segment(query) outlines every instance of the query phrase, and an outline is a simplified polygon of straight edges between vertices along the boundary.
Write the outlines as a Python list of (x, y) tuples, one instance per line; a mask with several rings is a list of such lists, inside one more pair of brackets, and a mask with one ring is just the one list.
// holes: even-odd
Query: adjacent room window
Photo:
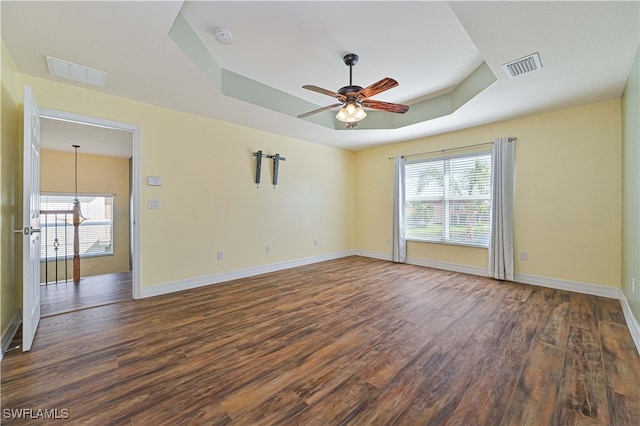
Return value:
[(411, 161), (406, 163), (405, 224), (405, 236), (407, 240), (425, 241), (488, 247), (491, 221), (491, 153), (479, 153), (435, 159)]
[[(82, 215), (87, 219), (79, 227), (80, 258), (113, 254), (113, 195), (82, 195), (77, 197), (80, 202)], [(66, 220), (69, 224), (65, 227), (65, 217), (61, 215), (41, 214), (41, 259), (53, 259), (57, 251), (58, 258), (73, 258), (73, 234), (72, 215), (68, 215)], [(73, 206), (74, 195), (68, 194), (41, 194), (41, 211), (55, 211), (72, 210)]]

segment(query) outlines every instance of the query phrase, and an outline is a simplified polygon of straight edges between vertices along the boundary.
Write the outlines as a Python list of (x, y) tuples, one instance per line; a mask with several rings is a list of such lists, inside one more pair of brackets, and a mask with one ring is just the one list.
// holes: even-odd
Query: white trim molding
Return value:
[(132, 296), (135, 300), (140, 297), (142, 280), (141, 271), (141, 227), (142, 229), (140, 187), (142, 179), (141, 174), (141, 157), (140, 152), (141, 138), (140, 134), (141, 130), (138, 125), (110, 120), (102, 118), (84, 115), (52, 109), (42, 108), (40, 111), (42, 117), (101, 127), (126, 131), (131, 132), (132, 136), (132, 210), (133, 253), (132, 258)]
[(541, 276), (529, 274), (515, 273), (515, 281), (520, 283), (529, 284), (556, 289), (592, 295), (615, 299), (619, 299), (620, 292), (619, 288), (598, 284), (586, 283), (550, 277)]
[(627, 325), (638, 352), (640, 355), (640, 326), (637, 321), (632, 312), (629, 304), (624, 293), (620, 289), (619, 296), (620, 301)]
[[(486, 268), (477, 267), (468, 265), (421, 258), (411, 257), (407, 257), (407, 264), (426, 267), (443, 270), (468, 274), (489, 277)], [(352, 253), (359, 256), (373, 258), (381, 260), (392, 261), (391, 255), (389, 254), (378, 252), (362, 250), (356, 250)]]
[(435, 260), (409, 257), (406, 262), (409, 264), (443, 270), (462, 273), (479, 276), (488, 277), (488, 273), (487, 268), (484, 268), (468, 265)]
[[(487, 277), (488, 275), (486, 268), (477, 267), (468, 265), (421, 258), (411, 257), (407, 257), (407, 264), (426, 267), (443, 270)], [(352, 253), (355, 255), (383, 260), (392, 261), (392, 258), (390, 254), (378, 252), (362, 250), (356, 250)]]
[[(620, 299), (620, 289), (618, 288), (599, 284), (586, 283), (550, 277), (541, 276), (530, 274), (515, 273), (515, 282), (529, 284), (561, 290), (569, 291), (615, 299)], [(475, 266), (414, 257), (410, 257), (406, 260), (408, 264), (433, 268), (485, 277), (489, 277), (487, 268)], [(359, 250), (355, 250), (354, 254), (362, 256), (391, 261), (391, 255), (378, 252)]]
[(352, 254), (354, 255), (382, 260), (388, 261), (392, 261), (392, 257), (391, 254), (377, 252), (364, 250), (354, 250)]
[(21, 314), (20, 310), (17, 310), (14, 314), (11, 320), (4, 333), (2, 334), (0, 342), (0, 362), (3, 358), (4, 352), (8, 349), (22, 321)]
[(350, 250), (346, 251), (331, 253), (265, 265), (215, 274), (188, 279), (141, 287), (139, 295), (142, 298), (151, 297), (205, 286), (258, 275), (297, 267), (355, 255), (356, 253)]

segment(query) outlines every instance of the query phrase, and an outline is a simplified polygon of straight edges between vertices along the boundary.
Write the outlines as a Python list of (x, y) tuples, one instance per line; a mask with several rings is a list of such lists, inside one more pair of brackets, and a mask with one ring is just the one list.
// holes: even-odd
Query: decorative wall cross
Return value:
[(255, 182), (259, 188), (261, 176), (262, 158), (268, 158), (273, 160), (273, 180), (272, 182), (275, 189), (278, 182), (278, 178), (279, 166), (280, 161), (286, 161), (286, 158), (281, 156), (278, 152), (274, 155), (263, 154), (262, 150), (258, 150), (258, 151), (251, 154), (257, 158), (256, 165), (256, 169)]

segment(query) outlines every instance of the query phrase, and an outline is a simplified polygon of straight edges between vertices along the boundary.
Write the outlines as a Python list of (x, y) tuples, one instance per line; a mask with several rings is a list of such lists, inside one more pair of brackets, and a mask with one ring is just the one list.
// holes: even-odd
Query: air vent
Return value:
[(503, 65), (503, 69), (509, 78), (513, 78), (536, 71), (542, 68), (542, 66), (539, 55), (537, 52), (527, 56)]
[(46, 56), (48, 66), (48, 70), (50, 74), (58, 77), (96, 86), (100, 87), (104, 87), (106, 82), (106, 72), (90, 68), (52, 57)]

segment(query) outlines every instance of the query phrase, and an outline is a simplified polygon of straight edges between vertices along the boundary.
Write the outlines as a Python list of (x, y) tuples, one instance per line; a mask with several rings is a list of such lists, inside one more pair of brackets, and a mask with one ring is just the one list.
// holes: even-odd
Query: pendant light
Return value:
[[(77, 158), (79, 145), (72, 145), (75, 151), (75, 176), (74, 180), (75, 184), (75, 197), (73, 201), (73, 212), (74, 210), (73, 219), (73, 225), (79, 225), (88, 219), (82, 216), (82, 214), (78, 197), (78, 168), (77, 164), (78, 164)], [(77, 214), (75, 213), (77, 208)]]

